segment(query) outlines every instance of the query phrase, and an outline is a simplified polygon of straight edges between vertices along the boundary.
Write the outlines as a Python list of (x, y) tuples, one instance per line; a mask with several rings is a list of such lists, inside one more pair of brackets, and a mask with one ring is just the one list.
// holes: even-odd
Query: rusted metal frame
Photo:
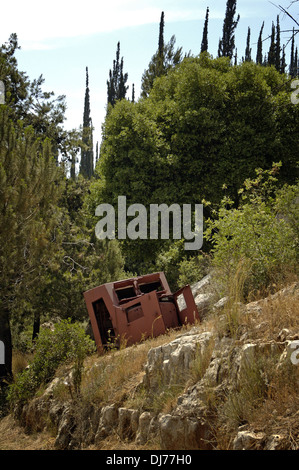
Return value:
[[(194, 323), (195, 321), (200, 319), (193, 295), (190, 287), (191, 286), (187, 285), (175, 292), (173, 295), (177, 308), (179, 319), (182, 325), (189, 323)], [(180, 309), (178, 302), (178, 298), (182, 294), (185, 301), (186, 308)]]

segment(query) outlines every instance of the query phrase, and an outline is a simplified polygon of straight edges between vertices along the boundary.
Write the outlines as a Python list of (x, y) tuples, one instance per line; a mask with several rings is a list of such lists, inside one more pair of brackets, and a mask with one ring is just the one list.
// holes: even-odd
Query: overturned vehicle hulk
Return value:
[(111, 343), (118, 345), (123, 339), (128, 347), (149, 337), (155, 337), (165, 333), (167, 329), (176, 328), (188, 323), (193, 323), (200, 318), (189, 284), (172, 294), (164, 273), (158, 272), (128, 279), (104, 284), (89, 290), (84, 293), (85, 300), (97, 348), (100, 353)]

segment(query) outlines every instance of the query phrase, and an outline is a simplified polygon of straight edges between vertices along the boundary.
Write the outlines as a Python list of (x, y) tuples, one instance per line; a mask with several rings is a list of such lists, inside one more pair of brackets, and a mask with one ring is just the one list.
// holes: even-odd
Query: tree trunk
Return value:
[(39, 333), (40, 329), (40, 314), (36, 312), (34, 314), (33, 332), (32, 337), (32, 341), (35, 341)]
[(2, 353), (0, 356), (0, 385), (4, 382), (8, 382), (12, 380), (12, 343), (10, 326), (9, 319), (9, 309), (4, 307), (0, 312), (0, 333), (1, 349)]

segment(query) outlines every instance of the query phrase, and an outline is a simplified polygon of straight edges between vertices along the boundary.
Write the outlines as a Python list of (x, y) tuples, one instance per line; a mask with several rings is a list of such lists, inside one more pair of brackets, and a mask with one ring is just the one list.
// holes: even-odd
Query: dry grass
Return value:
[[(111, 350), (100, 356), (96, 354), (87, 358), (84, 365), (85, 371), (82, 378), (80, 393), (80, 397), (83, 402), (87, 402), (103, 406), (114, 403), (121, 405), (126, 402), (138, 406), (138, 402), (140, 405), (140, 394), (136, 395), (144, 374), (144, 366), (147, 360), (148, 351), (152, 348), (162, 345), (171, 341), (176, 338), (179, 333), (178, 330), (169, 330), (165, 334), (155, 338), (151, 338), (139, 344), (134, 345), (128, 348), (117, 350)], [(62, 385), (55, 390), (55, 397), (62, 399), (70, 399), (70, 389)], [(57, 374), (63, 376), (65, 371), (62, 368)], [(182, 327), (187, 330), (191, 327)]]
[(278, 336), (283, 329), (288, 329), (291, 335), (299, 334), (299, 298), (298, 291), (293, 296), (292, 293), (297, 285), (297, 283), (293, 283), (285, 292), (282, 291), (265, 299), (254, 302), (247, 305), (247, 312), (243, 317), (242, 322), (248, 329), (252, 338), (266, 341), (279, 339)]
[(28, 365), (33, 355), (31, 354), (25, 354), (19, 351), (14, 351), (13, 353), (12, 362), (12, 366), (13, 374), (16, 375), (24, 370)]
[(18, 425), (11, 415), (9, 415), (4, 418), (0, 420), (0, 450), (54, 450), (54, 443), (55, 439), (51, 434), (46, 431), (41, 432), (32, 434), (26, 434), (23, 428)]
[[(298, 412), (299, 398), (299, 367), (291, 363), (289, 358), (283, 363), (279, 363), (286, 340), (299, 340), (299, 297), (298, 283), (294, 283), (266, 299), (253, 301), (244, 308), (239, 309), (238, 321), (235, 330), (238, 334), (234, 337), (238, 344), (243, 343), (268, 344), (270, 347), (261, 348), (254, 358), (243, 370), (235, 387), (229, 391), (226, 397), (218, 408), (215, 428), (215, 433), (219, 448), (224, 449), (230, 449), (239, 427), (243, 425), (247, 430), (261, 431), (268, 435), (278, 434), (283, 436), (284, 449), (299, 449), (299, 416)], [(272, 350), (271, 345), (275, 346)]]

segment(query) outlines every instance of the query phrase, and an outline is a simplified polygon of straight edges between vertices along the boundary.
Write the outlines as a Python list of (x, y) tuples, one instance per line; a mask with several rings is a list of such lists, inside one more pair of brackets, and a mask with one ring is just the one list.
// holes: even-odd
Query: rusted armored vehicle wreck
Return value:
[(122, 337), (126, 342), (127, 347), (149, 337), (155, 337), (164, 333), (168, 329), (178, 327), (187, 323), (193, 323), (200, 318), (197, 309), (189, 284), (173, 294), (170, 290), (167, 280), (163, 272), (158, 272), (115, 282), (107, 283), (84, 292), (84, 296), (90, 319), (97, 348), (100, 353), (109, 343), (118, 344)]

